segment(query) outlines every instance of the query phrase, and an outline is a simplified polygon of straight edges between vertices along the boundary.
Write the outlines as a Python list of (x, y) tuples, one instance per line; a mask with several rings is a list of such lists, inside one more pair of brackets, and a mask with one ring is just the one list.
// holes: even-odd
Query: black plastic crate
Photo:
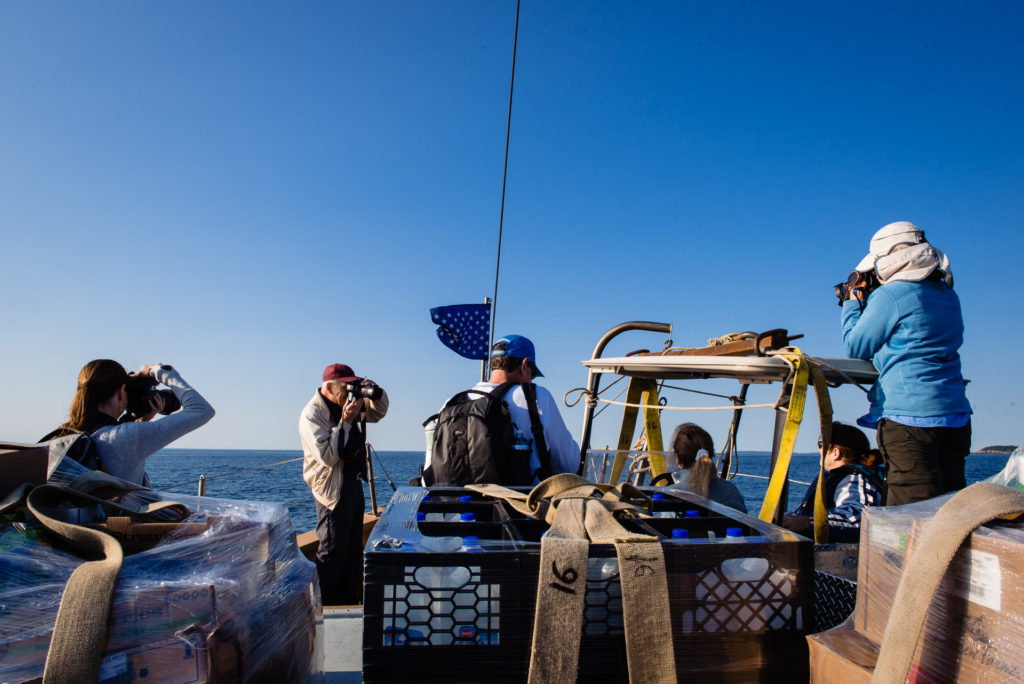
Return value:
[[(427, 490), (403, 487), (392, 499), (367, 545), (364, 598), (364, 679), (369, 682), (409, 678), (443, 681), (525, 681), (528, 668), (540, 557), (540, 537), (548, 526), (480, 496), (461, 505), (492, 506), (493, 513), (486, 522), (462, 523), (416, 522), (416, 513), (459, 502), (460, 489), (430, 490), (430, 501), (421, 501)], [(625, 521), (628, 528), (663, 537), (669, 593), (664, 606), (670, 614), (679, 681), (773, 681), (806, 678), (807, 652), (804, 636), (813, 626), (813, 558), (811, 541), (693, 495), (659, 501), (654, 512), (699, 511), (698, 518), (659, 517)], [(593, 544), (588, 565), (580, 665), (580, 681), (623, 681), (628, 678), (622, 622), (622, 604), (614, 546)], [(479, 536), (481, 551), (454, 549), (438, 552), (441, 537)], [(744, 541), (724, 541), (728, 527), (741, 528)], [(691, 539), (671, 539), (673, 528), (687, 529)]]

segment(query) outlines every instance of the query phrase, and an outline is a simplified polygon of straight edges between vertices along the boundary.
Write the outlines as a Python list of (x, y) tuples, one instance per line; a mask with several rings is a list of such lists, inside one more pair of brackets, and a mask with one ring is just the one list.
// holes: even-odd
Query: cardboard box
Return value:
[(842, 625), (826, 631), (808, 636), (810, 667), (810, 683), (815, 684), (830, 684), (834, 682), (842, 682), (846, 684), (869, 684), (878, 654), (878, 646), (855, 630), (850, 620)]
[(858, 565), (858, 583), (856, 607), (853, 615), (856, 629), (862, 634), (877, 643), (881, 641), (902, 572), (915, 515), (902, 513), (902, 508), (881, 508), (865, 507), (862, 519), (862, 533)]
[(209, 682), (240, 681), (241, 667), (240, 654), (228, 644), (220, 643), (208, 633), (197, 632), (176, 638), (106, 654), (102, 661), (98, 681), (109, 683), (143, 680), (159, 681), (165, 684), (201, 684)]
[[(155, 643), (173, 639), (176, 635), (202, 631), (212, 632), (218, 624), (215, 589), (211, 584), (185, 588), (148, 587), (116, 594), (108, 623), (108, 635), (104, 652), (122, 651), (143, 644)], [(0, 672), (36, 667), (41, 674), (44, 665), (57, 612), (56, 604), (49, 610), (41, 610), (39, 606), (27, 602), (19, 606), (5, 607), (0, 618)]]
[[(913, 682), (967, 681), (998, 681), (1024, 678), (1024, 529), (1017, 524), (978, 528), (955, 556), (931, 603), (914, 662)], [(854, 615), (854, 626), (863, 637), (873, 643), (881, 643), (903, 569), (919, 547), (920, 541), (936, 509), (933, 505), (931, 513), (907, 515), (906, 507), (866, 511), (867, 525), (862, 546), (857, 605)]]
[(27, 483), (35, 485), (43, 484), (46, 480), (48, 461), (48, 447), (35, 444), (0, 443), (0, 501), (22, 484)]

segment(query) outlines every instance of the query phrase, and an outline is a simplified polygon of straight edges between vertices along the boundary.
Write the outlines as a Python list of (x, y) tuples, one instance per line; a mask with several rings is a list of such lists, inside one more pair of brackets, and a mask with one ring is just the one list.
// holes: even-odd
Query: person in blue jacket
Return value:
[(900, 221), (883, 226), (871, 239), (869, 253), (855, 268), (859, 278), (842, 302), (842, 328), (845, 351), (850, 357), (871, 360), (879, 375), (869, 394), (870, 413), (858, 420), (858, 425), (877, 428), (876, 442), (888, 466), (887, 505), (899, 505), (927, 499), (965, 487), (964, 460), (970, 450), (972, 410), (966, 396), (958, 351), (963, 342), (964, 328), (959, 299), (953, 289), (952, 274), (947, 256), (927, 242), (923, 231), (912, 223)]

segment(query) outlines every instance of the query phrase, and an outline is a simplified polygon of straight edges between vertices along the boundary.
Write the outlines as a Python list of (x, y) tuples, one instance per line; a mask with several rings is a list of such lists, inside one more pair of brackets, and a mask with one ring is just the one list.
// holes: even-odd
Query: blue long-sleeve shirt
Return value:
[(972, 413), (965, 392), (958, 350), (963, 342), (964, 329), (959, 299), (954, 291), (941, 282), (928, 280), (919, 282), (893, 281), (878, 288), (869, 297), (862, 313), (857, 301), (847, 300), (842, 308), (842, 327), (845, 350), (850, 357), (870, 360), (878, 371), (878, 379), (869, 394), (872, 418), (876, 420), (883, 416), (904, 416), (921, 418)]

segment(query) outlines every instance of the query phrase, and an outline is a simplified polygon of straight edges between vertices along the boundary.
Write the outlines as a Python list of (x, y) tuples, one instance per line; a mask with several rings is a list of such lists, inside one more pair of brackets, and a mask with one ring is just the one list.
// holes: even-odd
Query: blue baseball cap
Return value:
[[(525, 359), (529, 359), (534, 377), (543, 377), (543, 374), (537, 366), (535, 362), (535, 349), (533, 344), (528, 338), (518, 335), (508, 335), (496, 341), (491, 351), (491, 358), (505, 357), (507, 356)], [(498, 347), (504, 343), (504, 350)]]

